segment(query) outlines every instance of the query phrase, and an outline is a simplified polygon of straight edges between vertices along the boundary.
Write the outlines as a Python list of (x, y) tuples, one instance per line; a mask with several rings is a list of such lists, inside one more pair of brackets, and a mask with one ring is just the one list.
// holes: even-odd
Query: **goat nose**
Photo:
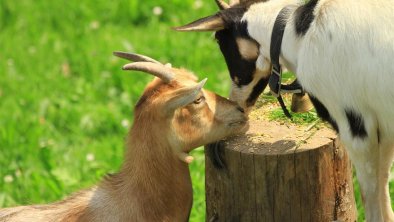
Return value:
[(242, 107), (238, 106), (237, 107), (237, 111), (238, 109), (241, 113), (245, 113), (244, 109)]

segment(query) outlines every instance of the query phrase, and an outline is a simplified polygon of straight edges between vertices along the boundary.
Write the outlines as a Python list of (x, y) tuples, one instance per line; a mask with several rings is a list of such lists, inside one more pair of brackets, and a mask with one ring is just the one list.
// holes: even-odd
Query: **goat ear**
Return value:
[(215, 1), (218, 6), (220, 10), (224, 10), (230, 8), (230, 5), (225, 2), (226, 1), (220, 0), (215, 0)]
[(235, 5), (241, 4), (240, 3), (240, 1), (238, 0), (230, 0), (229, 3), (229, 4), (222, 0), (215, 0), (215, 1), (218, 6), (220, 10), (224, 10), (234, 6)]
[(230, 0), (229, 4), (231, 5), (229, 6), (237, 5), (235, 4), (240, 4), (240, 0)]
[(171, 68), (168, 67), (164, 65), (150, 62), (133, 62), (135, 63), (130, 63), (123, 66), (123, 70), (133, 70), (145, 72), (153, 75), (160, 78), (161, 79), (165, 82), (168, 83), (172, 80), (174, 79), (174, 75), (171, 69)]
[(122, 58), (135, 62), (150, 62), (158, 64), (162, 64), (161, 63), (147, 56), (139, 54), (134, 53), (130, 53), (118, 51), (116, 51), (112, 54), (118, 57)]
[(176, 109), (187, 105), (193, 102), (196, 98), (205, 84), (207, 80), (207, 78), (205, 78), (205, 79), (194, 85), (181, 88), (174, 91), (170, 93), (169, 98), (166, 102), (165, 107), (166, 105), (166, 113), (173, 113)]
[(174, 27), (173, 29), (177, 31), (217, 31), (221, 30), (225, 28), (225, 23), (224, 21), (219, 14), (214, 15), (199, 19), (186, 25), (178, 27)]

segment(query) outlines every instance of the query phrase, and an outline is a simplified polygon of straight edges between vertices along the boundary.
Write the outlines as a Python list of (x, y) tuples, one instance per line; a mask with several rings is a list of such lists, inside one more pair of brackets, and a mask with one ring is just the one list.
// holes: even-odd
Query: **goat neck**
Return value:
[[(109, 214), (117, 214), (122, 216), (122, 221), (162, 221), (187, 221), (192, 203), (192, 186), (189, 172), (188, 165), (180, 160), (173, 152), (171, 147), (167, 141), (158, 139), (163, 137), (166, 129), (165, 126), (154, 129), (147, 125), (137, 123), (131, 130), (127, 144), (127, 149), (124, 164), (121, 168), (120, 172), (107, 178), (99, 187), (100, 193), (93, 203), (108, 205), (108, 207), (97, 206), (97, 209), (110, 209), (118, 212), (109, 212)], [(116, 209), (109, 207), (114, 205), (118, 206)], [(161, 133), (161, 135), (154, 135)]]
[[(256, 4), (252, 5), (242, 18), (243, 21), (247, 21), (249, 35), (260, 44), (259, 50), (261, 55), (267, 58), (270, 58), (270, 51), (271, 35), (266, 33), (272, 33), (275, 21), (280, 11), (286, 7), (289, 14), (293, 14), (300, 2), (299, 0), (280, 0), (267, 3)], [(297, 54), (301, 39), (295, 37), (294, 32), (293, 17), (290, 15), (286, 21), (281, 21), (287, 23), (284, 33), (281, 49), (280, 63), (286, 66), (291, 71), (296, 72)], [(260, 19), (261, 16), (256, 16), (258, 13), (268, 19)]]

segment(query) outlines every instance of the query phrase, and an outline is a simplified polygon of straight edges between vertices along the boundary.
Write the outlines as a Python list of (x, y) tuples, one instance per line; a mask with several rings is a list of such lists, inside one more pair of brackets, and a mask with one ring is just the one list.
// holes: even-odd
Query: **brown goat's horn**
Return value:
[(161, 64), (159, 64), (148, 62), (133, 62), (135, 63), (130, 63), (123, 66), (123, 70), (134, 70), (149, 73), (161, 79), (165, 82), (168, 83), (174, 78), (174, 74), (172, 73), (171, 69)]
[(227, 3), (222, 0), (215, 0), (216, 3), (221, 10), (224, 10), (230, 8), (230, 7)]
[(142, 55), (134, 53), (130, 53), (124, 52), (116, 51), (112, 53), (118, 57), (122, 58), (135, 62), (149, 62), (158, 64), (162, 64), (161, 63), (147, 56)]

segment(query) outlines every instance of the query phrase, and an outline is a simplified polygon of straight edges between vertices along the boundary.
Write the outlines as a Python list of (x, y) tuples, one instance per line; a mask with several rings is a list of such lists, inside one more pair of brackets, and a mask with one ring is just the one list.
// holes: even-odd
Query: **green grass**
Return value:
[[(303, 113), (294, 113), (290, 112), (292, 116), (292, 118), (291, 122), (295, 123), (296, 124), (310, 124), (320, 119), (318, 117), (316, 113), (317, 112), (312, 111), (311, 112)], [(280, 108), (276, 108), (268, 114), (269, 121), (270, 120), (275, 121), (288, 121), (288, 117), (286, 117), (282, 109)]]
[[(133, 117), (133, 107), (145, 86), (153, 77), (137, 72), (125, 72), (120, 69), (126, 61), (113, 57), (112, 52), (116, 50), (133, 51), (145, 54), (164, 62), (170, 62), (175, 66), (183, 66), (198, 73), (201, 78), (208, 76), (209, 80), (206, 87), (225, 95), (230, 84), (223, 59), (210, 33), (185, 34), (172, 31), (170, 27), (184, 23), (188, 20), (215, 11), (214, 4), (205, 4), (200, 9), (193, 9), (194, 1), (189, 0), (175, 1), (118, 1), (114, 2), (96, 1), (32, 1), (26, 0), (16, 1), (6, 0), (0, 2), (0, 183), (0, 208), (22, 204), (44, 203), (58, 200), (82, 188), (90, 187), (107, 173), (116, 172), (122, 162), (124, 147), (124, 138)], [(204, 165), (203, 150), (199, 149), (193, 153), (197, 160), (190, 166), (193, 177), (195, 197), (191, 221), (203, 221), (205, 214), (204, 183)], [(163, 12), (161, 16), (153, 16), (152, 9), (156, 6), (162, 7)]]
[[(87, 1), (4, 0), (0, 2), (0, 207), (5, 207), (23, 204), (44, 203), (58, 200), (80, 189), (91, 186), (97, 182), (107, 173), (116, 172), (122, 162), (124, 147), (124, 138), (133, 118), (133, 107), (146, 84), (153, 77), (135, 72), (124, 73), (120, 68), (125, 62), (111, 55), (114, 50), (133, 51), (145, 54), (164, 62), (170, 62), (175, 66), (182, 66), (194, 71), (200, 78), (209, 77), (206, 87), (222, 95), (227, 95), (230, 84), (224, 61), (211, 33), (179, 33), (172, 31), (170, 27), (182, 24), (215, 11), (216, 7), (213, 1), (175, 0), (171, 1), (161, 0), (152, 1), (120, 0), (115, 2), (86, 0)], [(190, 166), (194, 188), (194, 204), (190, 221), (205, 221), (204, 172), (204, 151), (200, 148), (192, 153), (197, 158)], [(162, 14), (157, 16), (151, 12), (156, 5), (162, 7)]]

